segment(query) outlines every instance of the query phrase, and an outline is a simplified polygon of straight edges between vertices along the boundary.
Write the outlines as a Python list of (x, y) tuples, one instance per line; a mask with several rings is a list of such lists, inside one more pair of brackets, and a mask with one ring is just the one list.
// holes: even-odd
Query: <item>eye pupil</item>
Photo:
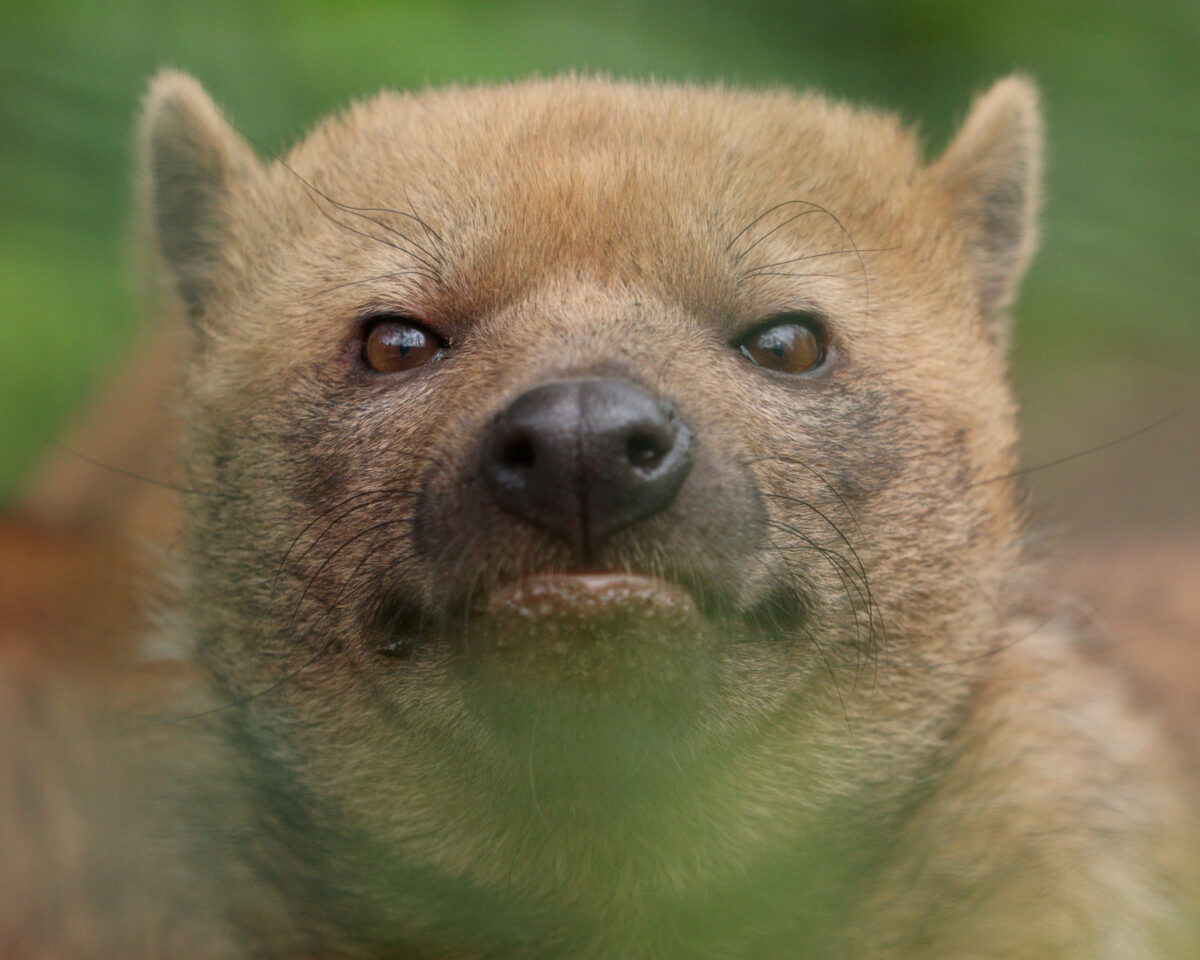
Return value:
[(817, 368), (824, 362), (826, 354), (824, 328), (818, 319), (805, 314), (793, 315), (788, 314), (754, 330), (739, 343), (741, 353), (758, 366), (784, 373), (803, 373)]
[(443, 345), (439, 339), (419, 325), (417, 321), (402, 315), (390, 315), (375, 319), (366, 329), (362, 354), (364, 363), (375, 372), (392, 373), (414, 368), (432, 360), (440, 354)]

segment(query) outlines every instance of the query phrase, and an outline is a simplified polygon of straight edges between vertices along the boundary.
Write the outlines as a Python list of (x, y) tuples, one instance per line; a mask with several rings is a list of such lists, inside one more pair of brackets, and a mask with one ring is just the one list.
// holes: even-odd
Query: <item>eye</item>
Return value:
[(758, 366), (785, 373), (796, 374), (814, 370), (823, 364), (826, 358), (826, 335), (822, 324), (814, 317), (804, 314), (784, 316), (754, 330), (738, 343), (741, 353)]
[(444, 345), (442, 341), (411, 318), (403, 315), (387, 315), (373, 319), (366, 329), (362, 352), (363, 361), (372, 370), (382, 373), (393, 373), (418, 367), (436, 358), (441, 352)]

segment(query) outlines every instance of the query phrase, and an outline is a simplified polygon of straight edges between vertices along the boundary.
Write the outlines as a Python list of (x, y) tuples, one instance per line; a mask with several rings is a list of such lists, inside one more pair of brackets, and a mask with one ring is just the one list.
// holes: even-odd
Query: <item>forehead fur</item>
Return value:
[(786, 189), (847, 197), (868, 188), (873, 195), (909, 184), (920, 163), (916, 140), (892, 116), (855, 109), (816, 96), (777, 92), (758, 93), (691, 86), (649, 86), (590, 79), (565, 78), (488, 87), (454, 88), (409, 94), (387, 92), (356, 105), (318, 127), (292, 154), (290, 163), (344, 189), (386, 190), (389, 183), (424, 183), (449, 190), (472, 185), (490, 194), (500, 184), (583, 205), (619, 193), (627, 199), (650, 189), (690, 198), (738, 199), (764, 189)]
[[(859, 110), (810, 94), (734, 91), (716, 87), (645, 85), (569, 77), (496, 86), (380, 94), (321, 124), (287, 159), (290, 167), (340, 204), (420, 214), (452, 249), (456, 273), (474, 289), (500, 294), (518, 280), (563, 270), (613, 277), (654, 274), (657, 264), (701, 300), (717, 255), (754, 219), (779, 204), (804, 203), (825, 208), (834, 216), (811, 217), (783, 231), (778, 240), (797, 229), (833, 250), (868, 218), (872, 235), (894, 233), (895, 220), (912, 217), (912, 185), (922, 167), (917, 139), (891, 115)], [(782, 214), (761, 225), (758, 235), (780, 226), (789, 216)]]
[(539, 171), (552, 172), (544, 161), (558, 159), (563, 173), (589, 155), (616, 150), (650, 169), (678, 175), (703, 164), (707, 173), (724, 173), (716, 188), (767, 172), (775, 180), (780, 170), (794, 164), (797, 185), (830, 175), (832, 167), (848, 180), (904, 183), (920, 165), (916, 140), (892, 115), (855, 108), (809, 93), (739, 91), (718, 87), (647, 85), (568, 77), (484, 87), (453, 87), (416, 93), (383, 92), (322, 123), (291, 157), (298, 164), (338, 155), (353, 145), (355, 167), (364, 172), (396, 172), (397, 161), (426, 173), (437, 170), (457, 174), (495, 166), (498, 159), (513, 173), (528, 172), (535, 158)]

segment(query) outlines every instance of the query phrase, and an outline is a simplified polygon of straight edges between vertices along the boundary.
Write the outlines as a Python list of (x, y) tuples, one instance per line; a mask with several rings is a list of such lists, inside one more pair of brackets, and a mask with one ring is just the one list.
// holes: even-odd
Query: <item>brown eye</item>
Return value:
[(825, 361), (824, 333), (818, 321), (807, 316), (777, 322), (758, 328), (739, 343), (742, 354), (757, 365), (768, 369), (791, 374), (807, 372), (818, 367)]
[(377, 320), (368, 328), (363, 347), (363, 360), (375, 372), (390, 373), (410, 369), (424, 364), (435, 358), (442, 350), (443, 345), (439, 339), (407, 317), (399, 316), (389, 316)]

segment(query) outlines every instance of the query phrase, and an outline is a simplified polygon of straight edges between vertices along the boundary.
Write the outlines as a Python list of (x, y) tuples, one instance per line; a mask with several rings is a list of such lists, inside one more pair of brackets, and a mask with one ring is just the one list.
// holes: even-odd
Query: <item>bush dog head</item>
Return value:
[(234, 702), (230, 721), (269, 788), (262, 802), (294, 832), (290, 882), (321, 886), (319, 920), (375, 942), (420, 943), (472, 927), (495, 943), (562, 942), (614, 915), (672, 930), (689, 902), (751, 910), (735, 891), (777, 868), (832, 888), (897, 815), (951, 729), (1001, 632), (1015, 559), (1014, 414), (1005, 376), (1006, 312), (1034, 244), (1041, 136), (1035, 92), (1022, 78), (1004, 79), (980, 99), (941, 158), (926, 164), (918, 141), (892, 117), (789, 93), (624, 84), (586, 78), (377, 96), (322, 124), (284, 158), (260, 160), (190, 78), (164, 73), (149, 94), (141, 140), (148, 224), (189, 322), (185, 607), (196, 650)]

